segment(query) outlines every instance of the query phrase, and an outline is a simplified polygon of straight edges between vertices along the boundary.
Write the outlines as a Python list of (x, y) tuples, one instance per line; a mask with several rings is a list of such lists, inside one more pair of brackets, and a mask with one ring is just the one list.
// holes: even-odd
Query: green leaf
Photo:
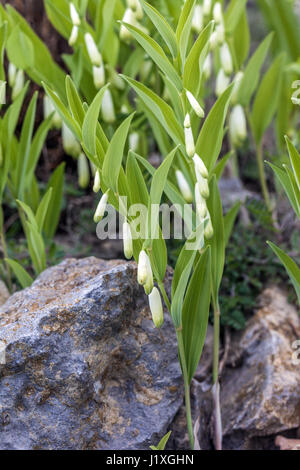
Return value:
[(30, 276), (21, 265), (17, 262), (11, 259), (5, 258), (5, 262), (10, 266), (21, 286), (24, 289), (28, 287), (30, 287), (33, 282), (33, 280)]
[(82, 130), (82, 136), (84, 144), (90, 154), (95, 155), (96, 153), (96, 130), (98, 122), (98, 119), (102, 102), (103, 97), (105, 92), (108, 89), (109, 83), (99, 90), (99, 91), (94, 99), (87, 112), (84, 119)]
[(116, 131), (109, 145), (104, 161), (102, 171), (103, 176), (104, 180), (108, 187), (114, 191), (115, 193), (118, 192), (118, 180), (124, 152), (126, 142), (131, 122), (133, 118), (134, 112), (122, 123)]
[(291, 181), (287, 172), (287, 171), (269, 162), (267, 162), (274, 172), (284, 189), (294, 210), (300, 220), (300, 208), (296, 199), (296, 195), (295, 195)]
[(177, 43), (179, 44), (180, 53), (180, 57), (183, 64), (184, 64), (186, 55), (187, 48), (191, 30), (191, 27), (194, 9), (195, 4), (197, 0), (186, 0), (183, 6), (181, 14), (179, 20), (176, 32)]
[(218, 99), (211, 110), (204, 123), (199, 135), (196, 146), (196, 151), (204, 161), (209, 171), (213, 169), (217, 160), (221, 150), (224, 132), (224, 124), (234, 84), (231, 84)]
[(140, 0), (140, 4), (141, 3), (145, 12), (152, 22), (166, 43), (174, 59), (176, 58), (177, 54), (177, 45), (176, 36), (173, 30), (165, 19), (161, 14), (161, 13), (148, 3), (144, 0)]
[(287, 145), (291, 162), (296, 182), (300, 191), (300, 156), (295, 147), (287, 136), (285, 138)]
[(222, 176), (225, 169), (226, 165), (231, 157), (232, 157), (234, 152), (232, 151), (230, 151), (219, 160), (216, 165), (213, 171), (213, 174), (215, 174), (217, 179), (218, 182)]
[(85, 113), (81, 99), (75, 85), (70, 76), (66, 76), (66, 90), (68, 102), (70, 109), (72, 113), (73, 117), (79, 125), (80, 126), (82, 126), (85, 117)]
[(122, 75), (123, 77), (135, 91), (145, 104), (153, 113), (160, 121), (162, 125), (166, 131), (174, 141), (176, 145), (180, 144), (184, 145), (184, 133), (182, 125), (180, 125), (176, 117), (172, 108), (163, 100), (156, 94), (151, 90), (141, 83), (126, 76)]
[(207, 249), (201, 256), (194, 271), (188, 287), (183, 306), (182, 321), (182, 329), (185, 355), (187, 366), (189, 383), (191, 382), (198, 365), (202, 352), (205, 341), (208, 323), (209, 311), (211, 297), (210, 256), (210, 249)]
[(140, 29), (134, 26), (127, 23), (121, 22), (131, 33), (134, 37), (149, 55), (160, 69), (165, 73), (174, 84), (180, 93), (182, 90), (182, 83), (180, 78), (175, 69), (168, 59), (160, 45), (153, 39), (148, 35), (147, 35)]
[(284, 58), (284, 54), (280, 54), (275, 60), (265, 75), (257, 92), (252, 111), (252, 123), (255, 141), (257, 145), (259, 145), (265, 132), (272, 120), (277, 108), (282, 77), (282, 69)]
[(4, 61), (3, 60), (4, 56), (4, 52), (6, 44), (7, 32), (7, 22), (4, 22), (0, 27), (0, 80), (5, 81)]
[(264, 62), (272, 41), (273, 37), (273, 33), (270, 33), (258, 47), (255, 52), (252, 56), (247, 65), (245, 70), (244, 75), (239, 88), (239, 101), (244, 107), (248, 107), (252, 96), (257, 87), (260, 75), (260, 71), (262, 66)]
[(64, 177), (65, 163), (61, 163), (56, 169), (51, 176), (47, 186), (47, 191), (51, 188), (53, 189), (52, 196), (48, 208), (44, 224), (44, 232), (47, 238), (51, 240), (54, 236), (59, 222), (61, 210), (63, 194), (64, 181)]
[(231, 0), (229, 5), (226, 11), (224, 16), (226, 33), (231, 34), (232, 34), (238, 25), (241, 19), (241, 17), (244, 11), (246, 6), (247, 0)]
[(159, 451), (160, 449), (161, 451), (165, 450), (165, 447), (169, 439), (172, 432), (173, 431), (169, 431), (161, 440), (157, 446), (150, 446), (150, 449)]
[(19, 26), (14, 28), (7, 41), (7, 52), (10, 63), (11, 61), (18, 69), (27, 69), (27, 67), (34, 67), (34, 51), (32, 43), (29, 37), (20, 30)]
[(215, 176), (214, 175), (210, 183), (210, 197), (207, 202), (207, 206), (211, 217), (212, 224), (214, 231), (214, 237), (206, 244), (211, 246), (211, 260), (212, 282), (212, 290), (215, 302), (217, 305), (218, 294), (223, 274), (225, 259), (225, 242), (224, 225), (222, 204), (220, 194)]
[(203, 66), (208, 52), (209, 46), (209, 41), (212, 31), (214, 23), (210, 22), (201, 33), (194, 44), (188, 56), (184, 66), (183, 78), (183, 82), (184, 88), (190, 91), (193, 95), (197, 97), (200, 89)]
[(37, 228), (35, 223), (34, 225), (27, 221), (26, 222), (26, 235), (28, 246), (29, 251), (33, 264), (35, 271), (37, 275), (46, 269), (46, 259), (45, 248), (44, 244), (43, 239)]
[(289, 275), (296, 291), (298, 299), (299, 305), (300, 303), (300, 270), (294, 261), (282, 250), (271, 242), (268, 242), (268, 244), (283, 264)]
[(38, 231), (41, 233), (43, 229), (44, 224), (48, 209), (50, 201), (52, 196), (53, 188), (49, 188), (49, 189), (45, 194), (40, 203), (36, 214), (36, 220), (38, 227)]

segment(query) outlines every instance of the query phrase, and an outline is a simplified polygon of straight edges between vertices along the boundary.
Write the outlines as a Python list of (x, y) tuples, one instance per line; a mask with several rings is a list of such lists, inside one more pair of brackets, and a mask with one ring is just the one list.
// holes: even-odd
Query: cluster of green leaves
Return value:
[[(2, 156), (0, 178), (0, 226), (1, 240), (5, 258), (6, 271), (2, 265), (2, 275), (11, 288), (10, 268), (12, 269), (22, 287), (29, 286), (33, 280), (17, 261), (7, 258), (7, 253), (4, 230), (4, 207), (8, 193), (18, 204), (19, 214), (28, 245), (29, 254), (31, 258), (35, 274), (39, 274), (46, 266), (46, 251), (43, 237), (52, 238), (58, 226), (63, 188), (64, 165), (59, 166), (49, 180), (45, 194), (41, 194), (40, 188), (35, 175), (35, 170), (51, 124), (52, 115), (46, 120), (34, 131), (37, 100), (37, 93), (34, 94), (28, 106), (22, 123), (19, 127), (19, 138), (16, 131), (20, 120), (20, 115), (29, 84), (28, 82), (11, 104), (4, 105), (0, 119), (0, 137)], [(3, 22), (0, 31), (3, 40), (2, 44), (3, 52), (8, 44), (7, 23)]]
[[(300, 156), (292, 142), (286, 137), (286, 140), (289, 154), (291, 167), (283, 164), (283, 168), (270, 164), (284, 189), (295, 212), (300, 221)], [(296, 291), (299, 303), (300, 305), (300, 269), (291, 257), (290, 257), (281, 249), (269, 241), (270, 246), (281, 261), (285, 267), (290, 277)]]

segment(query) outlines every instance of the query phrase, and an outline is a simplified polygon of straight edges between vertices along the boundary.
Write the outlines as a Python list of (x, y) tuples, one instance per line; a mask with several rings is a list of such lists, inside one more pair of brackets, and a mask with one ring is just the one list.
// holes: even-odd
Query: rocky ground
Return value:
[[(70, 259), (44, 272), (31, 287), (12, 296), (0, 308), (0, 340), (2, 347), (0, 366), (0, 449), (147, 449), (169, 429), (173, 431), (169, 444), (170, 448), (183, 449), (188, 447), (183, 402), (183, 391), (174, 330), (168, 315), (161, 331), (154, 329), (144, 293), (136, 283), (136, 264), (87, 258), (80, 260)], [(221, 402), (223, 415), (224, 449), (272, 449), (290, 446), (297, 447), (298, 430), (300, 426), (300, 382), (299, 367), (292, 362), (293, 344), (300, 336), (300, 322), (296, 309), (288, 303), (286, 293), (277, 288), (267, 288), (261, 296), (259, 309), (244, 331), (227, 335), (223, 347), (221, 365)], [(199, 441), (202, 449), (213, 449), (213, 444), (210, 381), (212, 332), (209, 328), (205, 349), (192, 386), (193, 417), (199, 420)], [(165, 285), (169, 290), (171, 275), (169, 271)]]

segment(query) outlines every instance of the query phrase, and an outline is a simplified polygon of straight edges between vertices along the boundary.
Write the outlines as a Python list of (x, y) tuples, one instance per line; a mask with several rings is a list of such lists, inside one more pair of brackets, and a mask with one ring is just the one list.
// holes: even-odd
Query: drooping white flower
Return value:
[(132, 258), (133, 254), (133, 246), (132, 235), (130, 225), (128, 222), (124, 222), (123, 227), (123, 240), (124, 254), (126, 258), (128, 260)]
[(198, 34), (202, 31), (203, 27), (203, 11), (202, 6), (197, 4), (195, 7), (192, 20), (192, 29)]
[(86, 32), (85, 37), (85, 41), (87, 49), (88, 54), (92, 64), (97, 67), (101, 67), (99, 66), (102, 65), (102, 57), (94, 40), (91, 34)]
[(223, 19), (222, 6), (220, 2), (216, 2), (213, 9), (213, 17), (216, 23), (218, 24), (223, 23)]
[(62, 140), (63, 148), (66, 154), (71, 156), (74, 158), (80, 157), (79, 156), (81, 152), (81, 147), (78, 141), (71, 130), (70, 130), (68, 126), (63, 122), (62, 127)]
[(106, 89), (103, 96), (102, 105), (101, 111), (102, 113), (103, 120), (108, 123), (114, 123), (116, 119), (114, 106), (113, 99), (111, 93), (109, 89)]
[(247, 135), (247, 126), (245, 114), (242, 105), (236, 105), (232, 110), (230, 115), (229, 122), (229, 126), (230, 138), (233, 145), (237, 147), (246, 139)]
[(199, 190), (200, 194), (204, 199), (208, 199), (210, 194), (209, 188), (208, 181), (207, 179), (202, 177), (201, 174), (197, 173), (197, 181), (199, 185)]
[(96, 193), (98, 193), (100, 189), (101, 185), (100, 173), (99, 170), (96, 170), (95, 176), (94, 179), (93, 191)]
[(195, 195), (196, 211), (200, 218), (203, 219), (204, 219), (207, 213), (207, 208), (206, 199), (201, 195), (200, 190), (199, 182), (197, 182), (195, 186)]
[(94, 84), (97, 89), (99, 89), (104, 86), (105, 82), (105, 69), (103, 64), (102, 63), (99, 67), (97, 66), (93, 66), (93, 78)]
[(144, 16), (143, 9), (139, 1), (140, 0), (127, 0), (127, 4), (129, 8), (131, 8), (134, 13), (137, 20), (141, 20), (143, 17)]
[(77, 42), (79, 30), (77, 25), (73, 26), (70, 37), (68, 42), (71, 47), (75, 45), (76, 41)]
[(176, 170), (176, 177), (178, 186), (180, 191), (184, 198), (187, 203), (191, 203), (193, 199), (193, 195), (189, 185), (184, 175), (181, 170)]
[(6, 98), (6, 82), (1, 80), (0, 81), (0, 107), (3, 104), (5, 104)]
[(206, 81), (209, 77), (210, 78), (212, 71), (212, 61), (211, 54), (209, 53), (206, 58), (203, 65), (203, 75)]
[(90, 177), (89, 166), (87, 158), (83, 152), (81, 152), (78, 158), (78, 183), (80, 188), (84, 189), (88, 186), (90, 181)]
[(141, 285), (145, 286), (149, 278), (153, 277), (150, 260), (145, 250), (141, 250), (140, 255), (139, 253), (138, 272), (138, 283)]
[(164, 322), (164, 318), (163, 309), (161, 298), (159, 291), (155, 286), (149, 296), (149, 304), (152, 316), (153, 322), (156, 327), (157, 328), (161, 328)]
[(129, 136), (129, 149), (135, 152), (138, 150), (139, 144), (139, 136), (138, 132), (131, 132)]
[(218, 43), (218, 35), (216, 31), (213, 31), (211, 35), (209, 40), (210, 50), (212, 51), (217, 47)]
[(220, 51), (220, 53), (221, 65), (224, 71), (227, 75), (231, 75), (233, 71), (232, 57), (231, 54), (230, 50), (227, 43), (225, 43), (221, 46)]
[(24, 83), (25, 79), (24, 72), (23, 70), (18, 70), (16, 74), (16, 77), (12, 92), (12, 100), (15, 100), (24, 87)]
[(203, 12), (204, 16), (209, 16), (211, 12), (212, 2), (212, 0), (204, 0), (203, 3)]
[(216, 83), (216, 89), (215, 91), (217, 96), (219, 97), (228, 87), (230, 83), (230, 77), (226, 75), (223, 69), (220, 69), (220, 70), (217, 76)]
[(241, 71), (239, 71), (236, 75), (234, 79), (234, 85), (231, 98), (231, 102), (234, 106), (238, 101), (239, 92), (242, 80), (244, 76), (244, 73)]
[(197, 100), (194, 96), (190, 91), (186, 90), (186, 95), (191, 106), (197, 115), (201, 118), (203, 118), (205, 114), (203, 109)]
[(8, 69), (8, 82), (10, 87), (13, 88), (14, 85), (16, 80), (17, 69), (15, 65), (11, 62), (9, 62)]
[(109, 191), (107, 191), (107, 192), (103, 194), (97, 207), (94, 217), (94, 221), (95, 223), (99, 223), (103, 217), (105, 213), (107, 205), (108, 199), (108, 195)]
[(54, 113), (51, 123), (51, 127), (56, 129), (58, 130), (62, 128), (62, 120), (58, 112), (56, 111), (54, 106), (50, 98), (46, 95), (44, 95), (43, 103), (44, 119), (48, 118), (50, 114)]
[(213, 237), (214, 233), (213, 225), (212, 224), (211, 217), (209, 211), (207, 211), (207, 215), (208, 219), (204, 232), (204, 235), (207, 240), (209, 240)]
[(218, 45), (222, 45), (224, 43), (225, 39), (225, 29), (223, 23), (219, 23), (221, 24), (216, 25), (215, 34), (216, 32), (216, 40)]
[(193, 158), (195, 168), (196, 176), (199, 174), (203, 177), (201, 178), (208, 178), (209, 174), (206, 166), (203, 161), (198, 154), (195, 154)]
[[(136, 18), (134, 13), (132, 9), (128, 7), (125, 11), (122, 21), (127, 24), (135, 26), (136, 24)], [(121, 24), (120, 31), (120, 39), (126, 42), (132, 39), (132, 35), (131, 33), (124, 24)]]
[(81, 21), (78, 13), (73, 3), (70, 3), (70, 14), (73, 25), (78, 26), (80, 25)]
[(184, 125), (185, 141), (186, 151), (189, 157), (193, 156), (195, 152), (195, 146), (193, 134), (191, 126), (191, 123), (189, 114), (187, 114), (185, 118)]

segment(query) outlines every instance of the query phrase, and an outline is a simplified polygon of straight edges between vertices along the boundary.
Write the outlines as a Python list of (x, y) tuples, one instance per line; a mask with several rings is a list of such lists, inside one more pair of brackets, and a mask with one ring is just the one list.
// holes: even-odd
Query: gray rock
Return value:
[(252, 197), (253, 193), (245, 189), (240, 179), (236, 178), (221, 178), (219, 182), (219, 188), (221, 196), (223, 207), (226, 212), (229, 209), (237, 202), (245, 202), (248, 197)]
[[(37, 279), (31, 287), (12, 296), (5, 305), (0, 308), (0, 340), (6, 345), (5, 364), (0, 365), (0, 449), (147, 449), (149, 445), (157, 442), (167, 430), (182, 402), (183, 392), (174, 329), (168, 316), (163, 328), (159, 331), (153, 327), (145, 295), (136, 282), (136, 264), (117, 261), (108, 262), (94, 258), (80, 260), (68, 259), (58, 266), (47, 270)], [(169, 278), (166, 287), (170, 286)]]
[(224, 432), (224, 447), (231, 449), (260, 449), (274, 445), (274, 436), (279, 433), (295, 430), (300, 427), (300, 380), (299, 367), (293, 361), (293, 343), (300, 338), (300, 325), (298, 313), (294, 307), (287, 302), (287, 294), (275, 287), (265, 290), (261, 298), (262, 306), (250, 322), (244, 332), (234, 336), (228, 362), (221, 383), (221, 401)]

